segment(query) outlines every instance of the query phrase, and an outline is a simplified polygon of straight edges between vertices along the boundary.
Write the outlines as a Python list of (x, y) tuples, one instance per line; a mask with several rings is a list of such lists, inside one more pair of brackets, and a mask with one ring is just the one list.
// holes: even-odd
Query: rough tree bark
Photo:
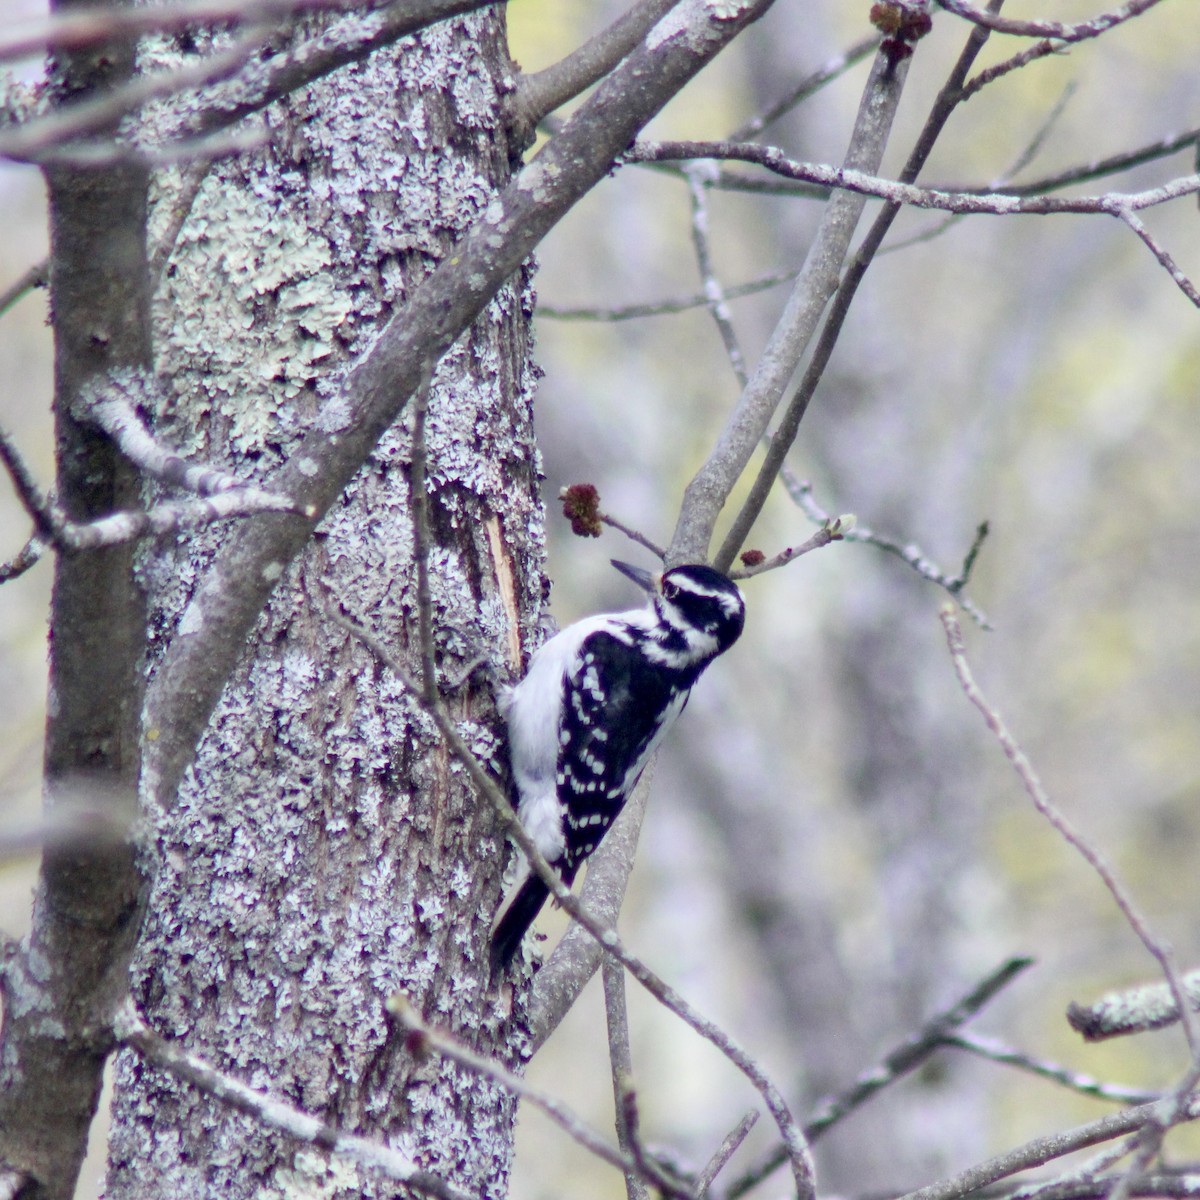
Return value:
[[(162, 821), (162, 855), (134, 968), (134, 995), (154, 1027), (242, 1079), (348, 1130), (387, 1137), (444, 1178), (474, 1191), (502, 1192), (512, 1132), (512, 1098), (435, 1058), (419, 1061), (389, 1027), (383, 1004), (399, 989), (430, 1019), (478, 1049), (507, 1059), (518, 1052), (506, 996), (491, 989), (478, 951), (498, 902), (504, 840), (404, 687), (327, 613), (335, 607), (362, 623), (411, 668), (417, 654), (407, 432), (391, 429), (280, 583), (221, 699), (175, 807)], [(154, 421), (164, 438), (246, 477), (262, 475), (288, 456), (381, 323), (486, 205), (515, 158), (502, 105), (510, 70), (499, 12), (446, 23), (332, 76), (269, 111), (271, 148), (214, 166), (201, 185), (154, 301), (158, 366), (169, 396)], [(540, 602), (540, 513), (531, 424), (530, 297), (521, 276), (504, 288), (436, 370), (428, 419), (435, 617), (446, 675), (481, 650), (512, 667)], [(390, 1187), (287, 1141), (125, 1054), (119, 1060), (107, 1194), (265, 1196), (316, 1186), (326, 1194), (391, 1195)], [(151, 657), (172, 634), (221, 536), (221, 532), (157, 546), (140, 561), (151, 608)], [(479, 754), (491, 759), (498, 744), (489, 688), (468, 683), (448, 699)], [(162, 230), (188, 185), (181, 174), (160, 180), (151, 229)], [(180, 50), (164, 41), (156, 56), (177, 62)]]

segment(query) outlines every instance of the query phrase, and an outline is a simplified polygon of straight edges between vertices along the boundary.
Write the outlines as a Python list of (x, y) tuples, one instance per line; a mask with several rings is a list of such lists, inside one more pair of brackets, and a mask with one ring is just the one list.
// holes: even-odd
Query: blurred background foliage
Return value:
[[(1199, 316), (1129, 229), (1104, 217), (972, 217), (906, 211), (868, 274), (790, 460), (822, 505), (922, 549), (953, 574), (984, 518), (991, 527), (968, 590), (995, 630), (966, 630), (973, 667), (1060, 805), (1115, 865), (1183, 966), (1199, 966), (1200, 744), (1193, 731), (1200, 690)], [(709, 672), (655, 769), (653, 801), (621, 927), (631, 947), (763, 1060), (802, 1116), (1013, 953), (1038, 960), (974, 1025), (1030, 1051), (1129, 1085), (1170, 1086), (1187, 1062), (1178, 1029), (1102, 1047), (1084, 1046), (1062, 1018), (1066, 1003), (1154, 976), (1153, 966), (1093, 874), (1036, 813), (954, 677), (937, 614), (945, 595), (872, 546), (837, 544), (745, 585), (749, 614), (745, 640)], [(605, 508), (665, 544), (686, 482), (708, 451), (739, 390), (709, 315), (697, 308), (625, 322), (538, 317), (539, 425), (548, 506), (567, 483), (596, 483)], [(1032, 180), (1200, 125), (1200, 5), (1166, 0), (1140, 20), (988, 86), (954, 115), (921, 182), (981, 186), (1008, 178)], [(1092, 1118), (1110, 1107), (949, 1050), (821, 1140), (822, 1192), (903, 1191), (1025, 1139)], [(539, 294), (553, 309), (621, 307), (699, 293), (686, 184), (667, 171), (627, 166), (601, 185), (540, 248)], [(867, 4), (782, 0), (664, 112), (651, 136), (722, 137), (868, 32)], [(645, 1137), (701, 1164), (755, 1099), (724, 1060), (631, 986), (634, 1063)], [(49, 569), (46, 563), (0, 590), (0, 789), (11, 821), (36, 815)], [(800, 265), (821, 209), (813, 199), (710, 190), (710, 233), (719, 276), (726, 287)], [(50, 343), (40, 291), (0, 318), (0, 418), (46, 483), (52, 475)], [(612, 1107), (601, 999), (596, 984), (530, 1067), (531, 1077), (608, 1127)], [(596, 544), (554, 522), (548, 552), (558, 621), (636, 601), (606, 560), (646, 556), (611, 530)], [(623, 1195), (623, 1182), (529, 1112), (523, 1117), (513, 1196), (607, 1200)], [(530, 71), (557, 61), (622, 9), (610, 0), (510, 0), (513, 55)], [(797, 159), (840, 162), (867, 67), (860, 64), (763, 134)], [(897, 172), (968, 31), (942, 12), (915, 54), (884, 174)], [(0, 288), (46, 253), (43, 195), (35, 170), (0, 169)], [(1192, 279), (1200, 277), (1200, 213), (1192, 197), (1144, 215)], [(751, 364), (770, 334), (786, 287), (731, 302), (738, 335)], [(769, 504), (750, 541), (769, 554), (805, 539), (813, 528), (781, 491)], [(1137, 190), (1192, 171), (1195, 147), (1075, 191)], [(21, 932), (34, 865), (0, 870), (3, 929)], [(29, 529), (9, 489), (0, 487), (0, 558), (17, 553)], [(1096, 3), (1007, 4), (1006, 15), (1082, 19)], [(1019, 46), (993, 37), (980, 65), (1004, 59)], [(1196, 1149), (1183, 1130), (1168, 1142), (1181, 1155)]]

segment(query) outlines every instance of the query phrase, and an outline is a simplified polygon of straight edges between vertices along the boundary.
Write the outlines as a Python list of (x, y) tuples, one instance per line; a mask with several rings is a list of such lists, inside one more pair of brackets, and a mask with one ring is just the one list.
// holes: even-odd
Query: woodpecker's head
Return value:
[(744, 603), (739, 588), (723, 574), (707, 565), (693, 564), (678, 566), (659, 574), (613, 559), (611, 564), (649, 593), (651, 606), (664, 626), (685, 642), (696, 658), (711, 658), (726, 651), (740, 636), (744, 623)]

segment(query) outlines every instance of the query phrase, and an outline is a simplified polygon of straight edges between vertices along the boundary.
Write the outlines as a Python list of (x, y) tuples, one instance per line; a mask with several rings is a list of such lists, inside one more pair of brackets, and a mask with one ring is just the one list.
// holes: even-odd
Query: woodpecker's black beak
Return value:
[(610, 560), (614, 567), (633, 581), (641, 588), (648, 593), (653, 594), (657, 589), (658, 576), (644, 569), (619, 560)]

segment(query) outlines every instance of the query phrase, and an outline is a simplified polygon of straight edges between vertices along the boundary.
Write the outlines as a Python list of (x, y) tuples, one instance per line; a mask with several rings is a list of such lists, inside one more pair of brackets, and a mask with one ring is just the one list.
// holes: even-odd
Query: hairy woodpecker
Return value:
[[(613, 565), (650, 594), (646, 608), (584, 619), (555, 635), (533, 654), (525, 678), (502, 694), (501, 707), (507, 720), (510, 761), (519, 817), (540, 852), (570, 886), (582, 862), (595, 850), (625, 803), (652, 754), (686, 704), (691, 688), (710, 662), (737, 641), (744, 624), (744, 603), (738, 588), (723, 574), (705, 565), (681, 565), (658, 575), (613, 559)], [(507, 966), (549, 894), (545, 883), (530, 871), (492, 934), (492, 968)]]

